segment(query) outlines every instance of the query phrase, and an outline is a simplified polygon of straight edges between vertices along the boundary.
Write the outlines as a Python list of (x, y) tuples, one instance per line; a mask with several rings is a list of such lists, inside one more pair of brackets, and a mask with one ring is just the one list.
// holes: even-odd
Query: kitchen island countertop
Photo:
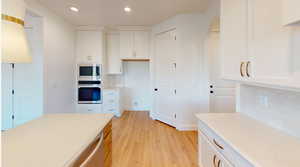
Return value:
[(10, 130), (3, 132), (1, 137), (2, 141), (2, 166), (5, 167), (66, 167), (73, 163), (73, 162), (79, 155), (97, 136), (109, 122), (113, 116), (112, 114), (50, 114)]

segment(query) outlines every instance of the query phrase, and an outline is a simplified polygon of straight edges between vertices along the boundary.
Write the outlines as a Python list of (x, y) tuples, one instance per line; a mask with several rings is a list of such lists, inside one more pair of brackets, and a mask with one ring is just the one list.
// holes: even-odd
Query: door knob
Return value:
[(210, 85), (210, 88), (213, 88), (213, 85)]
[(215, 93), (213, 92), (215, 91), (210, 91), (211, 94)]
[(155, 87), (154, 91), (158, 91), (157, 87), (156, 89)]

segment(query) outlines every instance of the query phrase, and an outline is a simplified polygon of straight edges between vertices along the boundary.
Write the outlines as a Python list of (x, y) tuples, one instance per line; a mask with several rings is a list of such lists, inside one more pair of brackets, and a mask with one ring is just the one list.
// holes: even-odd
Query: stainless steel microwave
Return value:
[(78, 80), (92, 80), (90, 81), (96, 80), (100, 80), (101, 78), (101, 65), (99, 64), (82, 64), (78, 65)]

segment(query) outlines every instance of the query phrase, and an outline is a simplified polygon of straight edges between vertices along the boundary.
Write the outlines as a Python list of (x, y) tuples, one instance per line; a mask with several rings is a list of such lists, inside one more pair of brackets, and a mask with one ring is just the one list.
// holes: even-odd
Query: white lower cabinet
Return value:
[(235, 167), (229, 163), (212, 145), (204, 135), (200, 134), (199, 136), (200, 140), (200, 157), (201, 167)]
[(220, 137), (211, 129), (207, 127), (201, 123), (198, 124), (199, 132), (199, 157), (200, 167), (254, 167), (253, 165), (237, 152), (226, 142)]
[(102, 105), (100, 104), (78, 104), (77, 103), (76, 108), (77, 113), (103, 113), (102, 110)]
[(103, 106), (102, 104), (103, 112), (106, 113), (112, 113), (119, 117), (122, 114), (120, 104), (120, 91), (117, 89), (104, 89), (103, 92)]

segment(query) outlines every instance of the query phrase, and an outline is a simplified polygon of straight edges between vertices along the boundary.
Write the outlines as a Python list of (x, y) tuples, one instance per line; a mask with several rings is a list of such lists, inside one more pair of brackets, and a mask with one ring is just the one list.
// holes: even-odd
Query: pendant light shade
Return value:
[(24, 0), (2, 0), (2, 35), (1, 33), (2, 53), (1, 62), (4, 63), (28, 63), (32, 60), (30, 55), (30, 51), (26, 35), (24, 29), (25, 6), (25, 4)]

